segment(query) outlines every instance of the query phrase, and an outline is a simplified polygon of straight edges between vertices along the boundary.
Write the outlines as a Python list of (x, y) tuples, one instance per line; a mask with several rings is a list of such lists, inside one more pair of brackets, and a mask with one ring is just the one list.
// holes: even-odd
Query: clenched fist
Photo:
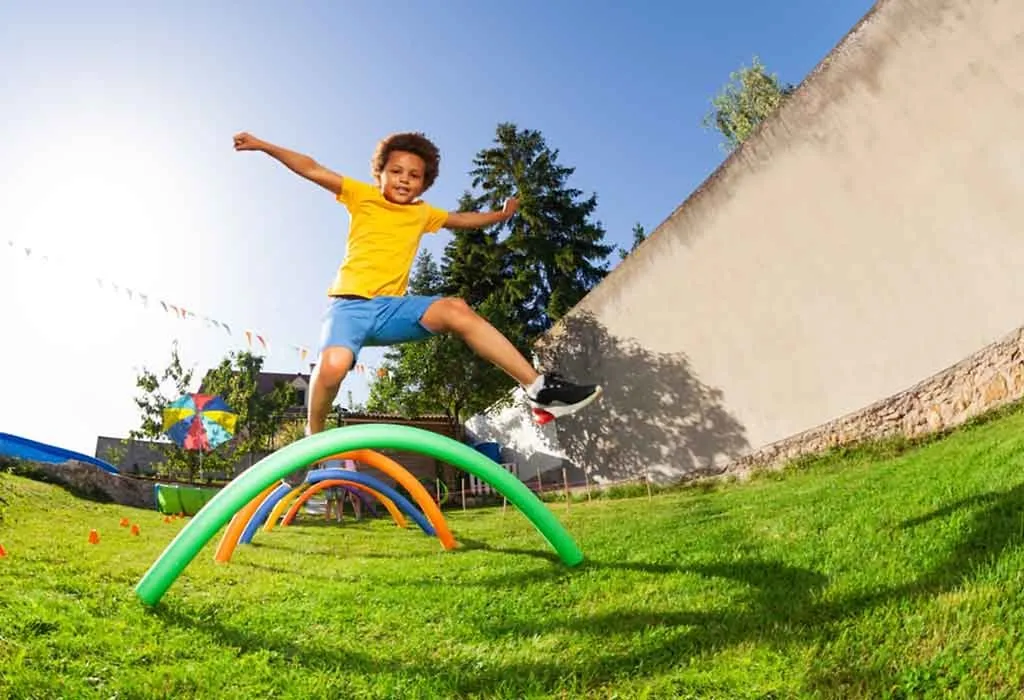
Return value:
[(236, 151), (253, 150), (260, 150), (264, 142), (246, 132), (242, 132), (235, 135), (233, 139), (234, 143), (234, 147)]

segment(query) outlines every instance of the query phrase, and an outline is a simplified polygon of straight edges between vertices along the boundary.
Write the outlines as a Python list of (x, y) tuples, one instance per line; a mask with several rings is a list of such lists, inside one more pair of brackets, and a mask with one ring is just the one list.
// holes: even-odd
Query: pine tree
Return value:
[(444, 283), (440, 268), (428, 250), (424, 249), (418, 255), (413, 269), (410, 275), (409, 292), (414, 295), (430, 296), (442, 293)]
[(470, 171), (472, 186), (480, 192), (465, 201), (475, 209), (499, 209), (509, 196), (519, 195), (520, 205), (518, 215), (489, 231), (498, 241), (503, 233), (504, 298), (514, 304), (529, 335), (534, 337), (545, 331), (602, 280), (607, 271), (606, 260), (615, 247), (604, 242), (605, 232), (600, 224), (590, 220), (597, 205), (596, 194), (582, 199), (583, 192), (566, 184), (576, 169), (558, 164), (558, 151), (549, 148), (540, 132), (504, 123), (498, 125), (494, 145), (478, 153)]
[[(453, 237), (446, 247), (441, 265), (443, 281), (443, 292), (447, 295), (464, 299), (470, 306), (477, 307), (492, 295), (507, 296), (511, 290), (506, 288), (506, 248), (499, 243), (496, 231), (481, 229), (452, 230)], [(479, 205), (468, 193), (464, 193), (460, 199), (458, 211), (479, 211)]]
[(632, 232), (633, 237), (630, 248), (627, 250), (619, 246), (619, 251), (620, 259), (624, 259), (631, 253), (636, 250), (643, 241), (646, 240), (647, 236), (643, 226), (639, 223), (635, 223)]

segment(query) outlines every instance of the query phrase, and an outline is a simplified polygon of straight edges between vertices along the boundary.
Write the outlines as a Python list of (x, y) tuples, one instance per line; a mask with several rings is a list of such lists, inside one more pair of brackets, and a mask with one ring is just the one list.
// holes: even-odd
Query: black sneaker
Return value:
[(535, 422), (542, 425), (563, 416), (574, 413), (588, 405), (601, 395), (603, 389), (598, 385), (578, 385), (566, 380), (558, 373), (552, 372), (543, 375), (542, 388), (534, 396), (527, 392), (527, 397), (531, 404)]

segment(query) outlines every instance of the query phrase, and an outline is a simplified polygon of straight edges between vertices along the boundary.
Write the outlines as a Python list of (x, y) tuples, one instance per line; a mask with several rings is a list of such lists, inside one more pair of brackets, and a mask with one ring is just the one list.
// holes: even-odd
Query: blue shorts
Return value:
[(421, 318), (433, 303), (444, 297), (438, 296), (383, 296), (370, 299), (352, 299), (334, 298), (322, 317), (318, 353), (329, 347), (341, 346), (350, 349), (356, 358), (363, 347), (386, 346), (422, 340), (434, 334), (421, 324)]

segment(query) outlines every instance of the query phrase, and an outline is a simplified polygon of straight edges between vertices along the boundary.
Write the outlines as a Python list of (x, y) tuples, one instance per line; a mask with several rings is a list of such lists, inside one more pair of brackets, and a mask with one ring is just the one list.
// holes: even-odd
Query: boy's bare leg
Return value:
[(474, 311), (462, 299), (446, 298), (432, 304), (424, 315), (421, 321), (423, 325), (435, 333), (450, 332), (457, 334), (482, 358), (497, 366), (522, 385), (528, 387), (541, 376), (511, 342), (485, 319)]
[(599, 385), (578, 385), (553, 373), (541, 375), (502, 333), (459, 298), (443, 298), (431, 304), (421, 319), (421, 324), (433, 332), (451, 332), (462, 338), (476, 354), (500, 368), (522, 385), (533, 408), (535, 418), (540, 424), (576, 412), (599, 397), (603, 391)]
[(306, 429), (306, 436), (324, 431), (327, 417), (343, 381), (354, 361), (354, 354), (346, 347), (329, 347), (323, 351), (311, 377), (311, 385), (308, 403), (308, 415)]

